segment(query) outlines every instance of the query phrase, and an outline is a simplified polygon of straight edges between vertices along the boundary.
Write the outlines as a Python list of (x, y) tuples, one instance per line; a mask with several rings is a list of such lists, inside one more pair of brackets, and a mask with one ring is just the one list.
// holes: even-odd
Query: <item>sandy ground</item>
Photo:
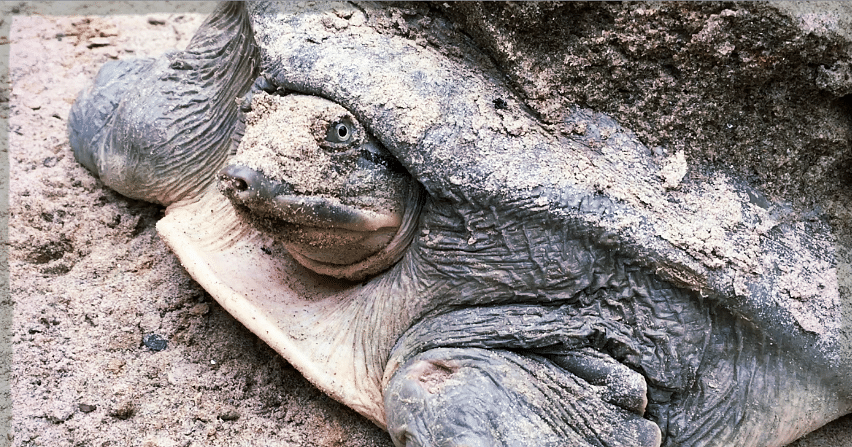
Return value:
[[(74, 161), (66, 136), (66, 122), (71, 103), (106, 60), (120, 58), (156, 56), (169, 49), (183, 48), (212, 6), (208, 3), (157, 4), (149, 14), (151, 5), (113, 2), (96, 4), (4, 4), (0, 7), (6, 27), (13, 11), (9, 39), (11, 92), (1, 92), (0, 99), (9, 98), (10, 228), (10, 277), (15, 310), (11, 339), (14, 351), (11, 381), (12, 385), (14, 446), (391, 446), (386, 433), (316, 390), (289, 365), (220, 308), (187, 274), (157, 236), (154, 224), (163, 215), (160, 207), (128, 199), (107, 189)], [(852, 446), (852, 418), (846, 417), (792, 445), (800, 447)], [(146, 346), (142, 339), (153, 334), (167, 341), (167, 348), (157, 351)]]

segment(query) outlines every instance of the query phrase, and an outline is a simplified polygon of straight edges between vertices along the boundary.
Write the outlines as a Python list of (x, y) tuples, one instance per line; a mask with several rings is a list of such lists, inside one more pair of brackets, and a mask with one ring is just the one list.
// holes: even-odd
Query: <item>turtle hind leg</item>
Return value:
[(421, 353), (405, 363), (390, 379), (384, 395), (388, 430), (396, 446), (530, 446), (559, 446), (658, 447), (661, 442), (661, 431), (654, 423), (605, 400), (600, 389), (542, 357), (531, 355), (521, 355), (508, 351), (473, 348), (438, 348)]
[(69, 124), (69, 135), (76, 158), (108, 186), (125, 196), (165, 205), (198, 197), (215, 179), (215, 174), (224, 164), (231, 150), (233, 137), (240, 121), (240, 111), (234, 100), (246, 92), (257, 75), (259, 52), (244, 5), (233, 2), (221, 5), (201, 26), (185, 51), (169, 53), (157, 59), (111, 63), (103, 67), (92, 88), (82, 93), (72, 108)]

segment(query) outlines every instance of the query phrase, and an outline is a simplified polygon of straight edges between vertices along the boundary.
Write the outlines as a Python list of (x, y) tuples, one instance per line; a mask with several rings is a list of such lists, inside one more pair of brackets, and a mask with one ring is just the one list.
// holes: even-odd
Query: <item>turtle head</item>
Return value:
[(244, 221), (280, 241), (297, 261), (318, 273), (351, 280), (361, 279), (386, 269), (401, 257), (411, 240), (420, 206), (420, 186), (385, 148), (369, 134), (353, 115), (340, 105), (319, 97), (303, 95), (277, 96), (261, 92), (253, 97), (251, 111), (246, 114), (246, 130), (237, 153), (219, 173), (219, 188), (230, 200)]

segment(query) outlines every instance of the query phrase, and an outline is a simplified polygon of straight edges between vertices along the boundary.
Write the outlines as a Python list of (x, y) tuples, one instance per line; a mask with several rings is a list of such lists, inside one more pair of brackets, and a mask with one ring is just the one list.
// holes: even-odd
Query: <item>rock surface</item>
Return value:
[[(64, 128), (71, 103), (107, 59), (156, 56), (167, 50), (184, 47), (212, 5), (195, 3), (152, 5), (111, 2), (96, 4), (4, 4), (3, 21), (11, 19), (9, 116), (11, 288), (16, 307), (12, 335), (14, 358), (12, 380), (14, 445), (122, 445), (163, 446), (249, 445), (390, 446), (388, 435), (316, 390), (291, 367), (220, 308), (185, 272), (155, 233), (154, 223), (162, 216), (162, 208), (122, 197), (106, 188), (73, 160)], [(685, 168), (693, 159), (751, 180), (772, 196), (803, 210), (819, 205), (839, 222), (852, 222), (846, 208), (852, 175), (849, 62), (849, 7), (839, 4), (832, 10), (804, 10), (794, 5), (763, 6), (702, 4), (698, 7), (619, 5), (592, 8), (574, 4), (483, 9), (473, 4), (434, 5), (452, 17), (498, 62), (512, 68), (511, 80), (545, 121), (560, 122), (563, 105), (574, 102), (610, 114), (670, 160), (665, 180), (673, 189), (684, 179), (699, 179), (703, 174)], [(800, 447), (852, 445), (852, 419), (848, 416), (793, 444)], [(525, 45), (544, 38), (527, 24), (542, 20), (573, 20), (572, 32), (547, 39), (553, 52), (523, 51)], [(418, 35), (417, 5), (382, 19), (389, 32)], [(166, 350), (154, 351), (142, 343), (152, 333), (168, 341)], [(502, 39), (490, 40), (484, 26), (496, 26)], [(766, 30), (765, 40), (755, 42), (747, 37)], [(554, 83), (565, 84), (564, 92), (548, 89)], [(670, 67), (654, 62), (670, 56)]]

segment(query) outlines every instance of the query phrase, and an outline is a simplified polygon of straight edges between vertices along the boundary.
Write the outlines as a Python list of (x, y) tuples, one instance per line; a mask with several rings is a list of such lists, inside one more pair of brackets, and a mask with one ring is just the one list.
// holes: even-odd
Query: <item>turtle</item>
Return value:
[(186, 49), (156, 58), (108, 62), (72, 105), (68, 134), (76, 159), (111, 188), (124, 195), (167, 207), (156, 229), (192, 277), (231, 314), (273, 348), (321, 390), (387, 430), (395, 445), (781, 446), (852, 410), (852, 364), (848, 289), (844, 289), (848, 249), (824, 220), (796, 217), (741, 179), (717, 173), (705, 182), (683, 183), (682, 157), (662, 162), (634, 134), (603, 113), (575, 106), (559, 128), (542, 124), (493, 63), (445, 18), (431, 18), (430, 28), (451, 50), (372, 28), (367, 16), (388, 5), (261, 3), (223, 3), (203, 24)]

